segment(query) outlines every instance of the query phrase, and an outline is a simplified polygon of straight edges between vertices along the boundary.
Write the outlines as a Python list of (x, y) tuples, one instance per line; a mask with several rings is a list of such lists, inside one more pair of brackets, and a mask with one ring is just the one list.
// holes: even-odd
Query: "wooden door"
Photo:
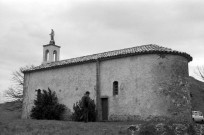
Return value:
[(101, 98), (102, 110), (102, 120), (108, 120), (108, 98)]

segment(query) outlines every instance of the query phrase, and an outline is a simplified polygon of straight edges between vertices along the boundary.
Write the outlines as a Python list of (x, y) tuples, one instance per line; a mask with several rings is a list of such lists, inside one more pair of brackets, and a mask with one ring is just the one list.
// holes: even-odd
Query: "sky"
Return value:
[(188, 53), (193, 57), (193, 61), (189, 63), (189, 74), (199, 79), (195, 73), (196, 71), (196, 67), (204, 65), (204, 51), (203, 47), (204, 39), (204, 0), (0, 0), (0, 27), (1, 28), (0, 37), (0, 102), (5, 101), (4, 92), (8, 87), (12, 85), (11, 80), (13, 72), (27, 65), (33, 65), (37, 66), (42, 63), (43, 55), (42, 57), (43, 50), (42, 46), (48, 44), (50, 40), (51, 29), (54, 29), (55, 33), (55, 44), (61, 46), (60, 60), (114, 50), (148, 44), (155, 44)]

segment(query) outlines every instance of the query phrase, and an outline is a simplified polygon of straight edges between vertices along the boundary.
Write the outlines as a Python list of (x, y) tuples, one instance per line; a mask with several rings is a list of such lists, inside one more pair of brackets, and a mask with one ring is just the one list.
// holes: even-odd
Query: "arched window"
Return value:
[(57, 50), (53, 51), (54, 61), (57, 61), (57, 51), (55, 51)]
[(113, 95), (118, 95), (118, 81), (114, 81), (113, 84)]
[(45, 61), (48, 61), (49, 59), (49, 50), (46, 50), (45, 55)]

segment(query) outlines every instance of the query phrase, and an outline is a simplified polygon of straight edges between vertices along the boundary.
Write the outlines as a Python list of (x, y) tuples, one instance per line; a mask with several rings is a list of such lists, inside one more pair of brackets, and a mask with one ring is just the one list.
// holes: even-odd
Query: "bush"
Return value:
[(156, 135), (156, 130), (153, 124), (146, 123), (148, 124), (144, 124), (141, 128), (139, 134), (140, 135)]
[(37, 99), (34, 100), (34, 106), (31, 111), (31, 118), (36, 119), (40, 119), (55, 120), (59, 120), (63, 117), (62, 116), (66, 109), (66, 106), (58, 103), (58, 99), (55, 92), (52, 92), (48, 87), (48, 91), (44, 90), (42, 90), (42, 94), (40, 89), (37, 90)]
[(196, 131), (193, 125), (191, 124), (190, 124), (187, 130), (187, 133), (190, 135), (195, 135), (196, 133)]
[[(73, 105), (73, 109), (74, 111), (72, 115), (72, 120), (75, 121), (83, 121), (83, 114), (84, 110), (83, 106), (82, 99), (80, 100)], [(94, 122), (95, 120), (96, 122), (96, 114), (97, 116), (96, 111), (96, 106), (94, 100), (91, 99), (89, 103), (88, 114), (88, 121)]]

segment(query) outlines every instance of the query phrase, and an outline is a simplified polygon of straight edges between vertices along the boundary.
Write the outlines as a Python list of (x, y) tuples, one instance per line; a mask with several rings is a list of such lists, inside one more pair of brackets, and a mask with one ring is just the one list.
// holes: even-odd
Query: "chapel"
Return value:
[(30, 118), (30, 112), (37, 94), (34, 90), (41, 89), (50, 89), (56, 92), (59, 102), (65, 105), (70, 109), (69, 113), (73, 111), (73, 104), (80, 100), (86, 91), (90, 91), (90, 97), (95, 101), (98, 112), (98, 119), (100, 120), (117, 121), (147, 119), (154, 117), (168, 117), (174, 119), (190, 119), (191, 113), (190, 93), (188, 87), (188, 76), (189, 78), (188, 63), (193, 60), (190, 55), (184, 52), (173, 50), (169, 48), (153, 44), (142, 45), (138, 46), (105, 52), (63, 60), (60, 60), (60, 46), (55, 44), (54, 37), (54, 31), (52, 30), (50, 43), (43, 46), (43, 60), (40, 65), (24, 71), (24, 90), (23, 105), (22, 118), (26, 119)]

